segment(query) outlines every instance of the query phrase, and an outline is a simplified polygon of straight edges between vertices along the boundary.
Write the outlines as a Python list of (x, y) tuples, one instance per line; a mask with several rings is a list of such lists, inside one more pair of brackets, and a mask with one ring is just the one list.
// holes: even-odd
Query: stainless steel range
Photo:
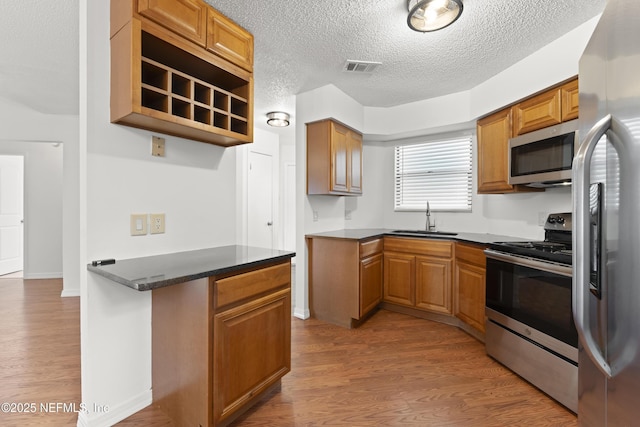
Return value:
[(545, 224), (545, 240), (528, 242), (502, 242), (492, 244), (485, 252), (487, 258), (486, 291), (486, 350), (488, 354), (573, 411), (577, 412), (578, 338), (572, 315), (572, 271), (571, 262), (572, 220), (571, 213), (549, 214)]

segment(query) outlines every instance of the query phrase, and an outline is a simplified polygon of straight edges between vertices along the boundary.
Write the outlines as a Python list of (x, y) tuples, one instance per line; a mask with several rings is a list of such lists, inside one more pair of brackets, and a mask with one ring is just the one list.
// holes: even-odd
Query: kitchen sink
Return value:
[(396, 234), (414, 235), (431, 236), (456, 236), (458, 233), (439, 231), (416, 230), (394, 230), (393, 233)]

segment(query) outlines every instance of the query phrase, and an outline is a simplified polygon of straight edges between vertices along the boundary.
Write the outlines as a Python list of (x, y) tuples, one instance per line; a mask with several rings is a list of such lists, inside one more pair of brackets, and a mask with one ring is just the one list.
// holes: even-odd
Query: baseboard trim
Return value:
[(302, 309), (295, 308), (294, 311), (294, 316), (297, 318), (304, 320), (308, 319), (310, 316), (310, 312), (307, 308), (306, 310)]
[(23, 279), (27, 280), (40, 279), (62, 279), (64, 275), (60, 272), (50, 273), (29, 273), (23, 272)]
[(61, 293), (61, 297), (65, 298), (66, 297), (79, 297), (80, 295), (80, 290), (78, 289), (63, 289)]
[(148, 390), (131, 399), (108, 409), (108, 412), (101, 413), (91, 412), (80, 412), (78, 418), (77, 427), (109, 427), (125, 419), (146, 407), (152, 403), (152, 391)]

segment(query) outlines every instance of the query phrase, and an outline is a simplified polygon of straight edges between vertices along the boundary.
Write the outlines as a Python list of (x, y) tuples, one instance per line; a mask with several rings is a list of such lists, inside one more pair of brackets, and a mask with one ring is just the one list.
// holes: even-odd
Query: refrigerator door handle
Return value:
[(607, 378), (611, 378), (613, 374), (610, 366), (598, 347), (590, 327), (590, 314), (588, 308), (588, 299), (591, 294), (590, 287), (590, 261), (589, 256), (592, 252), (590, 246), (592, 241), (590, 237), (591, 233), (590, 190), (590, 164), (595, 147), (603, 135), (611, 128), (612, 120), (611, 115), (607, 115), (595, 124), (587, 134), (574, 159), (572, 174), (573, 190), (574, 229), (573, 234), (573, 263), (572, 300), (574, 320), (576, 327), (586, 353), (598, 368)]

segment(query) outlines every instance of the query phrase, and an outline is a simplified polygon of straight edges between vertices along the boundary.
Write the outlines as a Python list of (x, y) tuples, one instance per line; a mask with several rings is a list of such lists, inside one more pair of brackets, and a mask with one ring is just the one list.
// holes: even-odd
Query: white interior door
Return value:
[(253, 246), (269, 248), (273, 248), (273, 242), (274, 238), (273, 233), (273, 173), (272, 156), (267, 154), (250, 151), (249, 156), (248, 202), (248, 245)]
[(8, 156), (2, 155), (0, 159), (0, 275), (21, 271), (23, 267), (23, 180), (24, 158), (20, 156)]

